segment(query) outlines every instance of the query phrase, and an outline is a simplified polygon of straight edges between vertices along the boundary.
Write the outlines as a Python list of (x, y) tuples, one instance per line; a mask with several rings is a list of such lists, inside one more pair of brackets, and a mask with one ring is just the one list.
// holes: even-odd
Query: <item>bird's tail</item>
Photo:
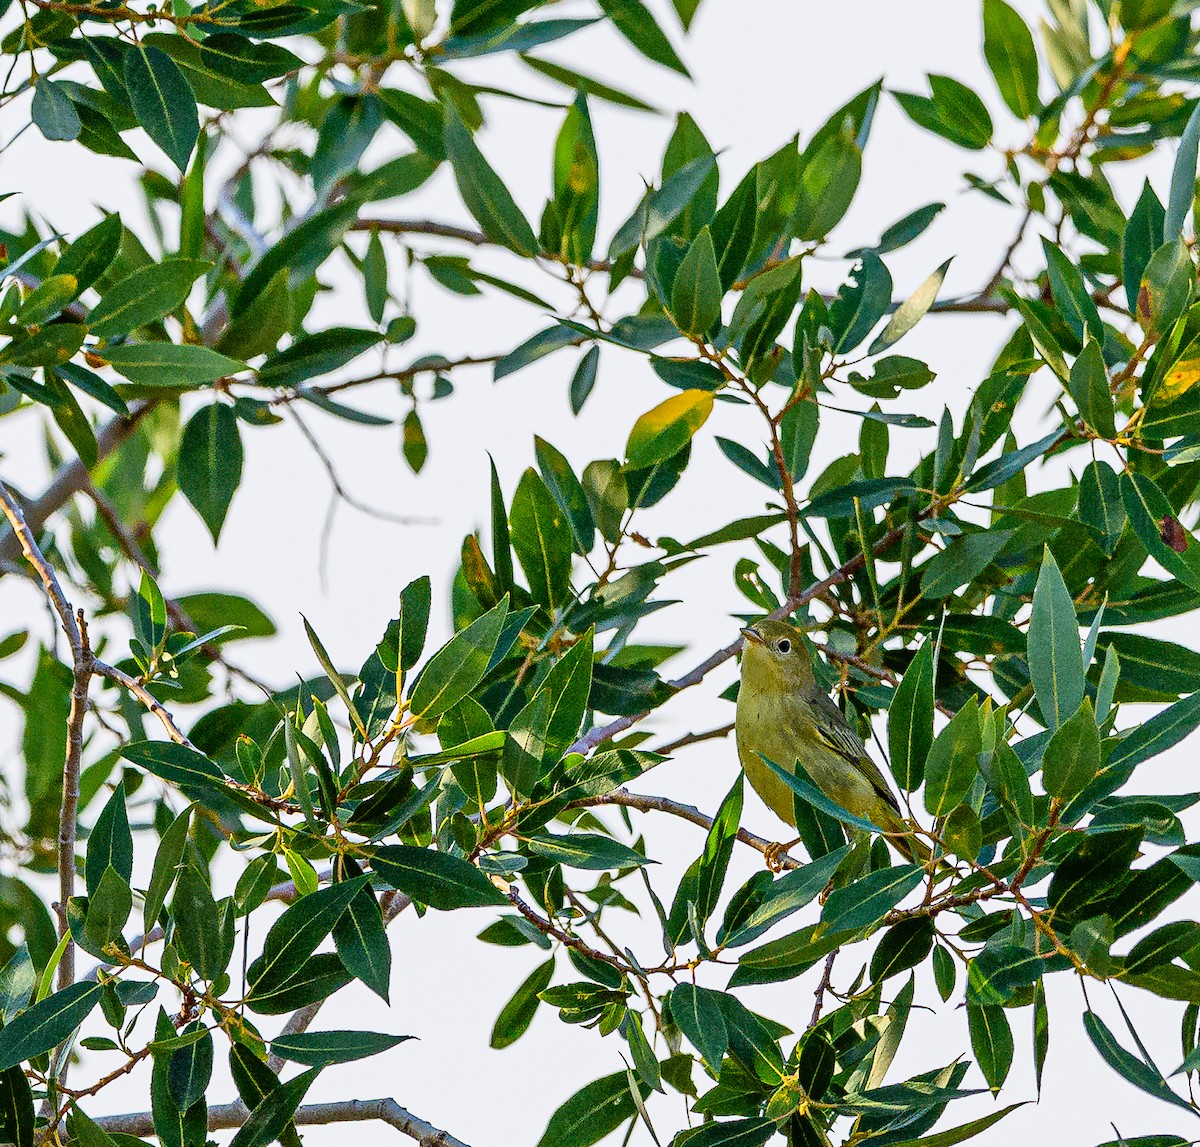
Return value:
[(906, 859), (913, 863), (924, 865), (929, 863), (931, 859), (931, 851), (925, 844), (916, 837), (912, 828), (907, 828), (901, 831), (888, 832), (884, 834), (889, 843)]

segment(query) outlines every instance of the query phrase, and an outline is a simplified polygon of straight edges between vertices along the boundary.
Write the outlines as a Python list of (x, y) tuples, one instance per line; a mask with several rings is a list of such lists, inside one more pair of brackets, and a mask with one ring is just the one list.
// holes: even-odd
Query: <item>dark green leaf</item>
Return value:
[(232, 499), (241, 480), (243, 460), (243, 451), (237, 419), (232, 407), (215, 400), (192, 416), (184, 429), (179, 452), (178, 474), (180, 489), (198, 512), (208, 528), (215, 546), (218, 540)]
[(125, 52), (124, 77), (132, 107), (140, 125), (181, 171), (185, 169), (199, 134), (198, 112), (191, 87), (177, 65), (161, 48), (139, 46)]
[(525, 256), (532, 256), (538, 249), (537, 238), (506, 187), (483, 156), (463, 121), (452, 107), (446, 107), (444, 143), (463, 201), (490, 240)]
[(507, 612), (507, 597), (500, 604), (477, 619), (458, 633), (429, 659), (410, 692), (409, 707), (412, 714), (432, 718), (451, 708), (474, 689), (486, 672), (501, 632)]
[(1052, 554), (1048, 547), (1044, 554), (1033, 597), (1033, 607), (1028, 632), (1029, 667), (1036, 697), (1048, 729), (1056, 728), (1079, 709), (1085, 690), (1084, 670), (1074, 603)]
[(822, 923), (827, 925), (831, 931), (853, 931), (876, 923), (920, 883), (924, 870), (916, 865), (901, 865), (891, 868), (878, 870), (842, 888), (835, 889), (826, 902), (822, 914)]
[(533, 1020), (539, 1005), (539, 994), (547, 988), (554, 974), (555, 962), (552, 958), (539, 966), (525, 979), (502, 1009), (493, 1026), (489, 1046), (495, 1049), (502, 1049), (512, 1044), (524, 1034)]
[(983, 10), (984, 30), (984, 54), (1004, 102), (1018, 119), (1027, 119), (1036, 114), (1041, 105), (1038, 95), (1038, 61), (1032, 34), (1020, 15), (1003, 0), (984, 0)]
[(509, 902), (494, 884), (474, 865), (447, 853), (405, 845), (391, 845), (375, 849), (371, 856), (372, 868), (379, 878), (392, 887), (404, 892), (415, 900), (438, 910), (447, 911), (458, 908), (488, 905), (505, 905)]
[(566, 514), (537, 473), (532, 468), (525, 470), (513, 496), (510, 514), (513, 547), (528, 581), (533, 599), (551, 609), (562, 608), (570, 599), (571, 556), (574, 549), (573, 531)]
[(100, 984), (80, 982), (54, 993), (8, 1021), (4, 1028), (0, 1030), (0, 1071), (4, 1071), (48, 1051), (68, 1038), (72, 1031), (83, 1022), (99, 1001), (102, 990)]
[(139, 268), (104, 292), (99, 302), (89, 311), (88, 324), (91, 334), (102, 337), (126, 334), (140, 327), (158, 320), (180, 307), (186, 299), (196, 279), (213, 265), (202, 260), (173, 258)]
[(945, 816), (960, 804), (970, 789), (977, 775), (977, 759), (982, 747), (979, 710), (973, 696), (940, 732), (930, 748), (926, 762), (924, 803), (928, 812), (935, 817)]
[(323, 1031), (281, 1035), (271, 1041), (271, 1052), (279, 1058), (317, 1068), (354, 1061), (381, 1053), (411, 1038), (407, 1036), (361, 1031)]

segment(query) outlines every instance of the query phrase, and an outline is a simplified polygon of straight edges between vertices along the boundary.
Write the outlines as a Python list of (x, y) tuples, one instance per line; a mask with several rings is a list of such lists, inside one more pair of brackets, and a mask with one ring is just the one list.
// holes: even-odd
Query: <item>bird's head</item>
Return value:
[(784, 622), (775, 620), (763, 620), (740, 630), (745, 640), (742, 657), (742, 680), (758, 687), (788, 692), (808, 686), (815, 680), (811, 660), (800, 630)]

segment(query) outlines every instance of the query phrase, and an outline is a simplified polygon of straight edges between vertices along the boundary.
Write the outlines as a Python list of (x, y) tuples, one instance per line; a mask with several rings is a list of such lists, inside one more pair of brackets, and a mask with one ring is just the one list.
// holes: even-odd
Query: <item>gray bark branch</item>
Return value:
[[(356, 1099), (300, 1106), (296, 1112), (293, 1121), (298, 1125), (325, 1125), (347, 1122), (379, 1121), (387, 1124), (413, 1139), (422, 1147), (468, 1147), (462, 1141), (413, 1114), (389, 1097), (369, 1100)], [(155, 1135), (151, 1112), (140, 1112), (127, 1114), (97, 1117), (95, 1121), (104, 1131), (140, 1136)], [(242, 1102), (211, 1106), (208, 1110), (208, 1131), (225, 1130), (241, 1127), (251, 1113)]]

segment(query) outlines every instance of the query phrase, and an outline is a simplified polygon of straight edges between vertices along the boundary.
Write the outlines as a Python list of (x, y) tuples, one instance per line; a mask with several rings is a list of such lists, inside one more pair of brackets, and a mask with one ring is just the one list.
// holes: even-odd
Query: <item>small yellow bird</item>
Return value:
[(839, 807), (878, 826), (893, 846), (908, 859), (923, 863), (929, 860), (929, 850), (913, 837), (913, 825), (905, 820), (898, 802), (882, 772), (868, 756), (863, 743), (815, 679), (811, 659), (799, 630), (781, 621), (766, 620), (741, 630), (745, 640), (735, 722), (736, 739), (741, 766), (757, 794), (788, 826), (796, 827), (792, 790), (761, 758), (768, 758), (783, 769), (793, 770), (798, 760), (818, 788)]

